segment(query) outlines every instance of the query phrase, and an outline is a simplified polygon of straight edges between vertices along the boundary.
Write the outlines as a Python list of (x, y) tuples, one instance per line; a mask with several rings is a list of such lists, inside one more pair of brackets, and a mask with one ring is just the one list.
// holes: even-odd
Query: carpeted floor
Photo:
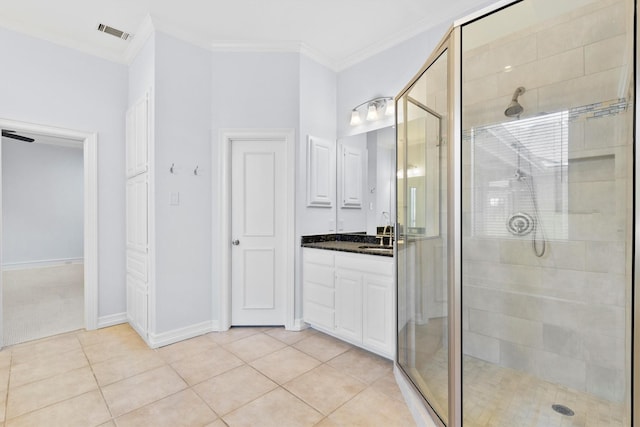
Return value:
[(18, 270), (2, 271), (3, 285), (3, 314), (4, 342), (5, 346), (41, 338), (65, 332), (73, 331), (84, 327), (84, 301), (83, 264), (71, 264), (59, 266), (46, 267)]

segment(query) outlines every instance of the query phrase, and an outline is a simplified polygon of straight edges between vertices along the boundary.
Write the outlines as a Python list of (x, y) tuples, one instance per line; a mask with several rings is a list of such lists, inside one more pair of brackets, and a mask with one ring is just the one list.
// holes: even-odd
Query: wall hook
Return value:
[(169, 169), (170, 173), (172, 174), (176, 173), (174, 171), (174, 163), (172, 163), (171, 167)]
[(197, 176), (198, 174), (198, 167), (200, 166), (196, 166), (193, 172), (193, 174)]

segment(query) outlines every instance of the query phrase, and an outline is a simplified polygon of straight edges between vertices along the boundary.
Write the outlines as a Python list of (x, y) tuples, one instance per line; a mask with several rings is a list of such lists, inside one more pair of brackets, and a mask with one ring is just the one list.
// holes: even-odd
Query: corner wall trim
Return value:
[(213, 331), (213, 323), (210, 321), (206, 321), (200, 323), (180, 328), (157, 334), (153, 333), (149, 333), (147, 342), (151, 348), (156, 348), (161, 347), (181, 341), (208, 333)]
[(97, 326), (99, 328), (103, 328), (120, 324), (127, 323), (126, 312), (122, 312), (104, 316), (99, 316)]

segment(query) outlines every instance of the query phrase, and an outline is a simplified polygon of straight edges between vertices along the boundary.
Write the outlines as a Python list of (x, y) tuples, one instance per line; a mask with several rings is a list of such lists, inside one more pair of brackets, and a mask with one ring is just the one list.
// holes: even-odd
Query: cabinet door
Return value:
[(362, 342), (362, 273), (356, 271), (337, 269), (336, 272), (335, 293), (336, 321), (336, 332), (346, 338), (358, 343)]
[(141, 336), (146, 337), (148, 322), (148, 293), (147, 284), (129, 275), (127, 277), (127, 319), (129, 323)]
[(394, 357), (394, 318), (393, 314), (394, 303), (392, 291), (393, 283), (392, 277), (382, 276), (364, 275), (363, 280), (363, 343), (366, 347), (374, 349), (385, 354), (390, 357)]
[(308, 135), (307, 152), (307, 206), (314, 207), (332, 207), (335, 191), (335, 142), (319, 139)]
[(147, 174), (143, 174), (127, 180), (126, 189), (126, 238), (127, 248), (135, 250), (146, 254), (148, 250), (148, 185)]
[(127, 177), (132, 177), (138, 174), (146, 172), (148, 168), (149, 134), (149, 100), (147, 94), (143, 98), (130, 107), (126, 114), (126, 169)]

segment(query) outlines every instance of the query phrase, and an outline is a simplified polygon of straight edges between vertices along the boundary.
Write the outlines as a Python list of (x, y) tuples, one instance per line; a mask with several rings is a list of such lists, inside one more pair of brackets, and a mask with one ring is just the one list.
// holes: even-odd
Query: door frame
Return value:
[[(214, 269), (212, 277), (218, 277), (219, 290), (217, 294), (213, 291), (213, 307), (218, 306), (219, 310), (218, 322), (213, 322), (214, 329), (222, 331), (229, 329), (231, 325), (231, 188), (232, 181), (231, 174), (231, 149), (233, 141), (283, 141), (286, 146), (285, 164), (286, 172), (286, 202), (285, 213), (286, 217), (285, 256), (285, 329), (294, 329), (294, 285), (295, 261), (295, 129), (220, 129), (218, 140), (218, 197), (213, 199), (212, 213), (218, 211), (220, 216), (219, 227), (212, 227), (212, 243), (219, 246), (218, 259), (213, 260), (212, 265)], [(216, 164), (215, 159), (211, 164)], [(211, 153), (215, 155), (215, 149)], [(213, 188), (217, 188), (214, 182)]]
[[(97, 148), (98, 134), (94, 132), (87, 132), (0, 118), (0, 128), (12, 129), (21, 132), (40, 134), (69, 139), (73, 143), (83, 147), (83, 201), (84, 285), (84, 326), (87, 331), (97, 329), (98, 323), (98, 173), (98, 155)], [(0, 219), (2, 217), (2, 177), (0, 173)], [(0, 348), (4, 343), (2, 323), (2, 316), (0, 316)], [(2, 302), (3, 288), (1, 272), (2, 268), (0, 262), (0, 305)], [(2, 242), (2, 221), (0, 221), (0, 242)], [(0, 172), (1, 166), (2, 151), (0, 148)]]

